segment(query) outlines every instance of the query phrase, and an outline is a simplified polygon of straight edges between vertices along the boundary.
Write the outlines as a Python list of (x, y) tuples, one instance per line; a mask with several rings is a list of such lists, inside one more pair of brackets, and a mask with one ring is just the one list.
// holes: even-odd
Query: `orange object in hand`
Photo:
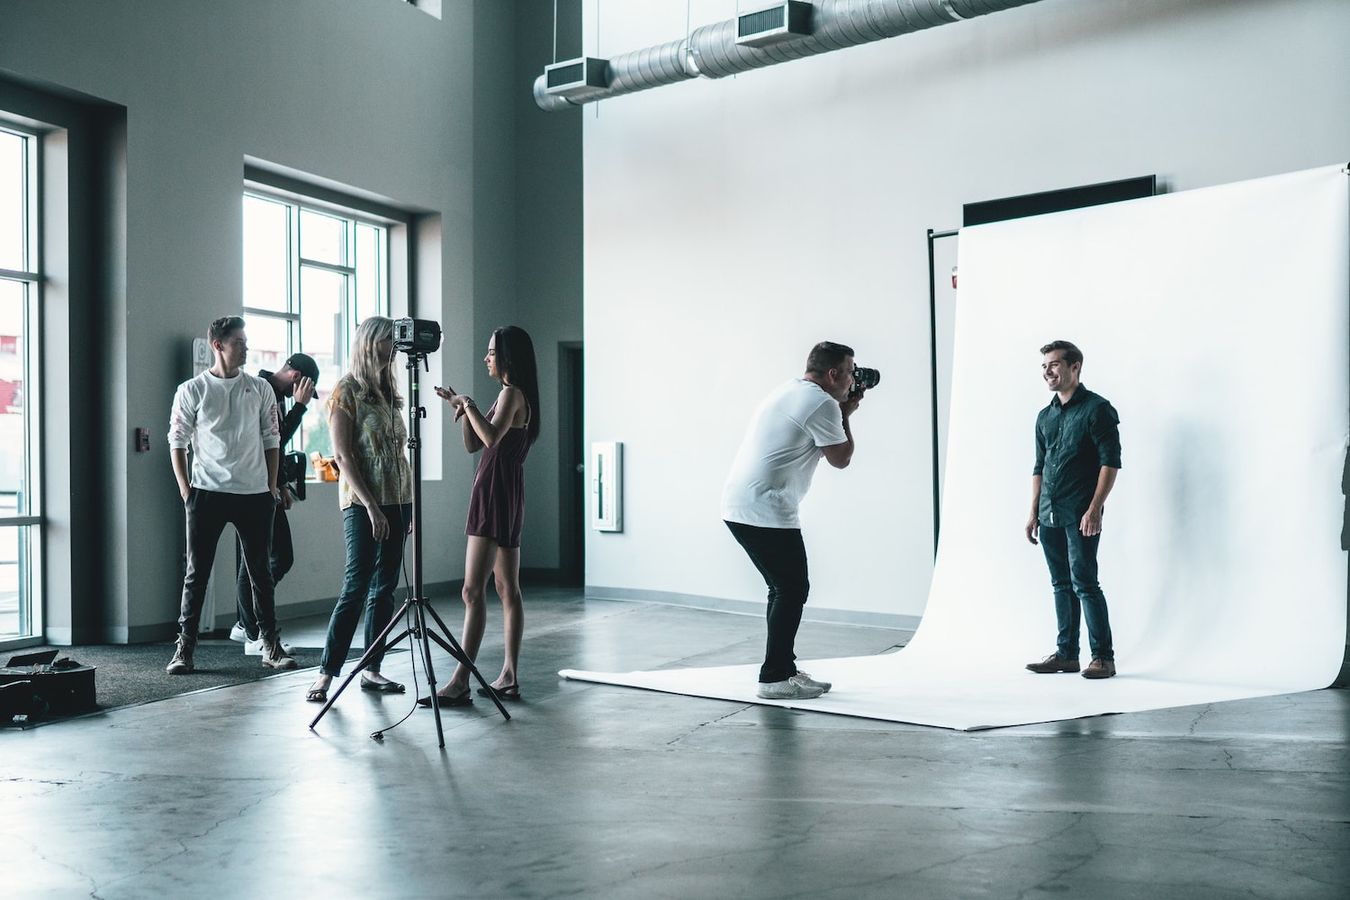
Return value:
[(311, 463), (318, 479), (325, 482), (338, 482), (340, 470), (335, 458), (322, 456), (317, 450), (311, 453)]

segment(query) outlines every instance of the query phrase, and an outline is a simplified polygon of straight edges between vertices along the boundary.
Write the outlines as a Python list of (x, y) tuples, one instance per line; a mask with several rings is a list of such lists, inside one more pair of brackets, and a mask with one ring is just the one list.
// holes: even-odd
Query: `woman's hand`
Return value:
[(438, 386), (434, 388), (436, 394), (451, 404), (455, 411), (454, 421), (459, 421), (465, 414), (468, 407), (475, 405), (470, 395), (456, 393), (452, 387), (444, 387)]
[(468, 408), (476, 406), (473, 400), (468, 394), (458, 394), (449, 399), (456, 410), (455, 420), (457, 421), (466, 414)]
[(390, 530), (388, 521), (382, 511), (378, 506), (367, 506), (367, 513), (369, 518), (374, 539), (382, 541), (388, 538)]

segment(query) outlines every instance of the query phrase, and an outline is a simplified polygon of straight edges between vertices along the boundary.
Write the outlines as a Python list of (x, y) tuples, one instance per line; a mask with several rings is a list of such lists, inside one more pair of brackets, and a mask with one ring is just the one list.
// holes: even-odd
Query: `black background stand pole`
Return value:
[(932, 501), (934, 554), (936, 558), (940, 528), (941, 492), (940, 470), (941, 460), (939, 441), (939, 412), (937, 326), (935, 257), (934, 240), (960, 235), (958, 229), (939, 231), (927, 229), (927, 239), (930, 343), (930, 400), (932, 447)]
[[(445, 746), (437, 685), (433, 667), (430, 644), (433, 640), (454, 659), (465, 666), (484, 688), (505, 720), (512, 718), (495, 693), (423, 594), (421, 538), (422, 533), (421, 460), (420, 421), (427, 413), (420, 403), (419, 382), (420, 368), (427, 363), (427, 353), (407, 351), (410, 393), (408, 446), (411, 451), (412, 485), (412, 506), (413, 580), (411, 594), (364, 653), (362, 657), (308, 726), (313, 730), (351, 682), (370, 665), (376, 648), (383, 645), (387, 636), (411, 608), (413, 624), (389, 640), (386, 647), (392, 647), (410, 635), (413, 639), (412, 652), (417, 652), (419, 644), (432, 702), (439, 747)], [(439, 634), (429, 625), (428, 614), (443, 633)], [(372, 734), (375, 740), (383, 740), (384, 730)]]

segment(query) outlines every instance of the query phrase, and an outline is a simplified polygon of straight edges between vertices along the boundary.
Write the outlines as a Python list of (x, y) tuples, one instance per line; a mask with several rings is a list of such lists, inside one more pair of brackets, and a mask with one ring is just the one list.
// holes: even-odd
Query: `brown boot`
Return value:
[(189, 674), (195, 670), (194, 657), (195, 642), (184, 634), (180, 634), (177, 639), (175, 651), (170, 663), (166, 667), (165, 671), (172, 675)]
[(269, 668), (283, 670), (297, 669), (297, 662), (287, 654), (283, 648), (278, 634), (274, 632), (270, 634), (263, 634), (261, 638), (262, 642), (262, 666)]
[(1094, 658), (1087, 668), (1081, 672), (1082, 677), (1090, 679), (1102, 679), (1112, 677), (1116, 674), (1116, 668), (1113, 661)]
[(1053, 653), (1040, 661), (1027, 664), (1026, 669), (1032, 672), (1040, 674), (1061, 673), (1079, 672), (1080, 666), (1077, 659), (1068, 659), (1060, 657)]

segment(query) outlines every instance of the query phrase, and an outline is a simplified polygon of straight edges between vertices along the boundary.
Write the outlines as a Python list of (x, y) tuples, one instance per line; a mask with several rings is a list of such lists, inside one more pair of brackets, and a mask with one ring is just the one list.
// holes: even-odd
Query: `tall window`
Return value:
[(38, 136), (0, 123), (0, 645), (41, 634), (41, 608), (38, 580), (41, 571), (42, 525), (38, 470), (40, 427), (38, 400), (39, 290), (41, 257), (36, 225)]
[[(352, 213), (287, 197), (248, 190), (243, 196), (243, 299), (249, 345), (249, 367), (276, 371), (294, 351), (306, 353), (318, 362), (321, 374), (315, 409), (345, 372), (356, 326), (369, 315), (389, 315), (389, 233), (387, 224)], [(290, 448), (333, 455), (326, 415), (310, 413), (302, 421), (302, 431)]]

